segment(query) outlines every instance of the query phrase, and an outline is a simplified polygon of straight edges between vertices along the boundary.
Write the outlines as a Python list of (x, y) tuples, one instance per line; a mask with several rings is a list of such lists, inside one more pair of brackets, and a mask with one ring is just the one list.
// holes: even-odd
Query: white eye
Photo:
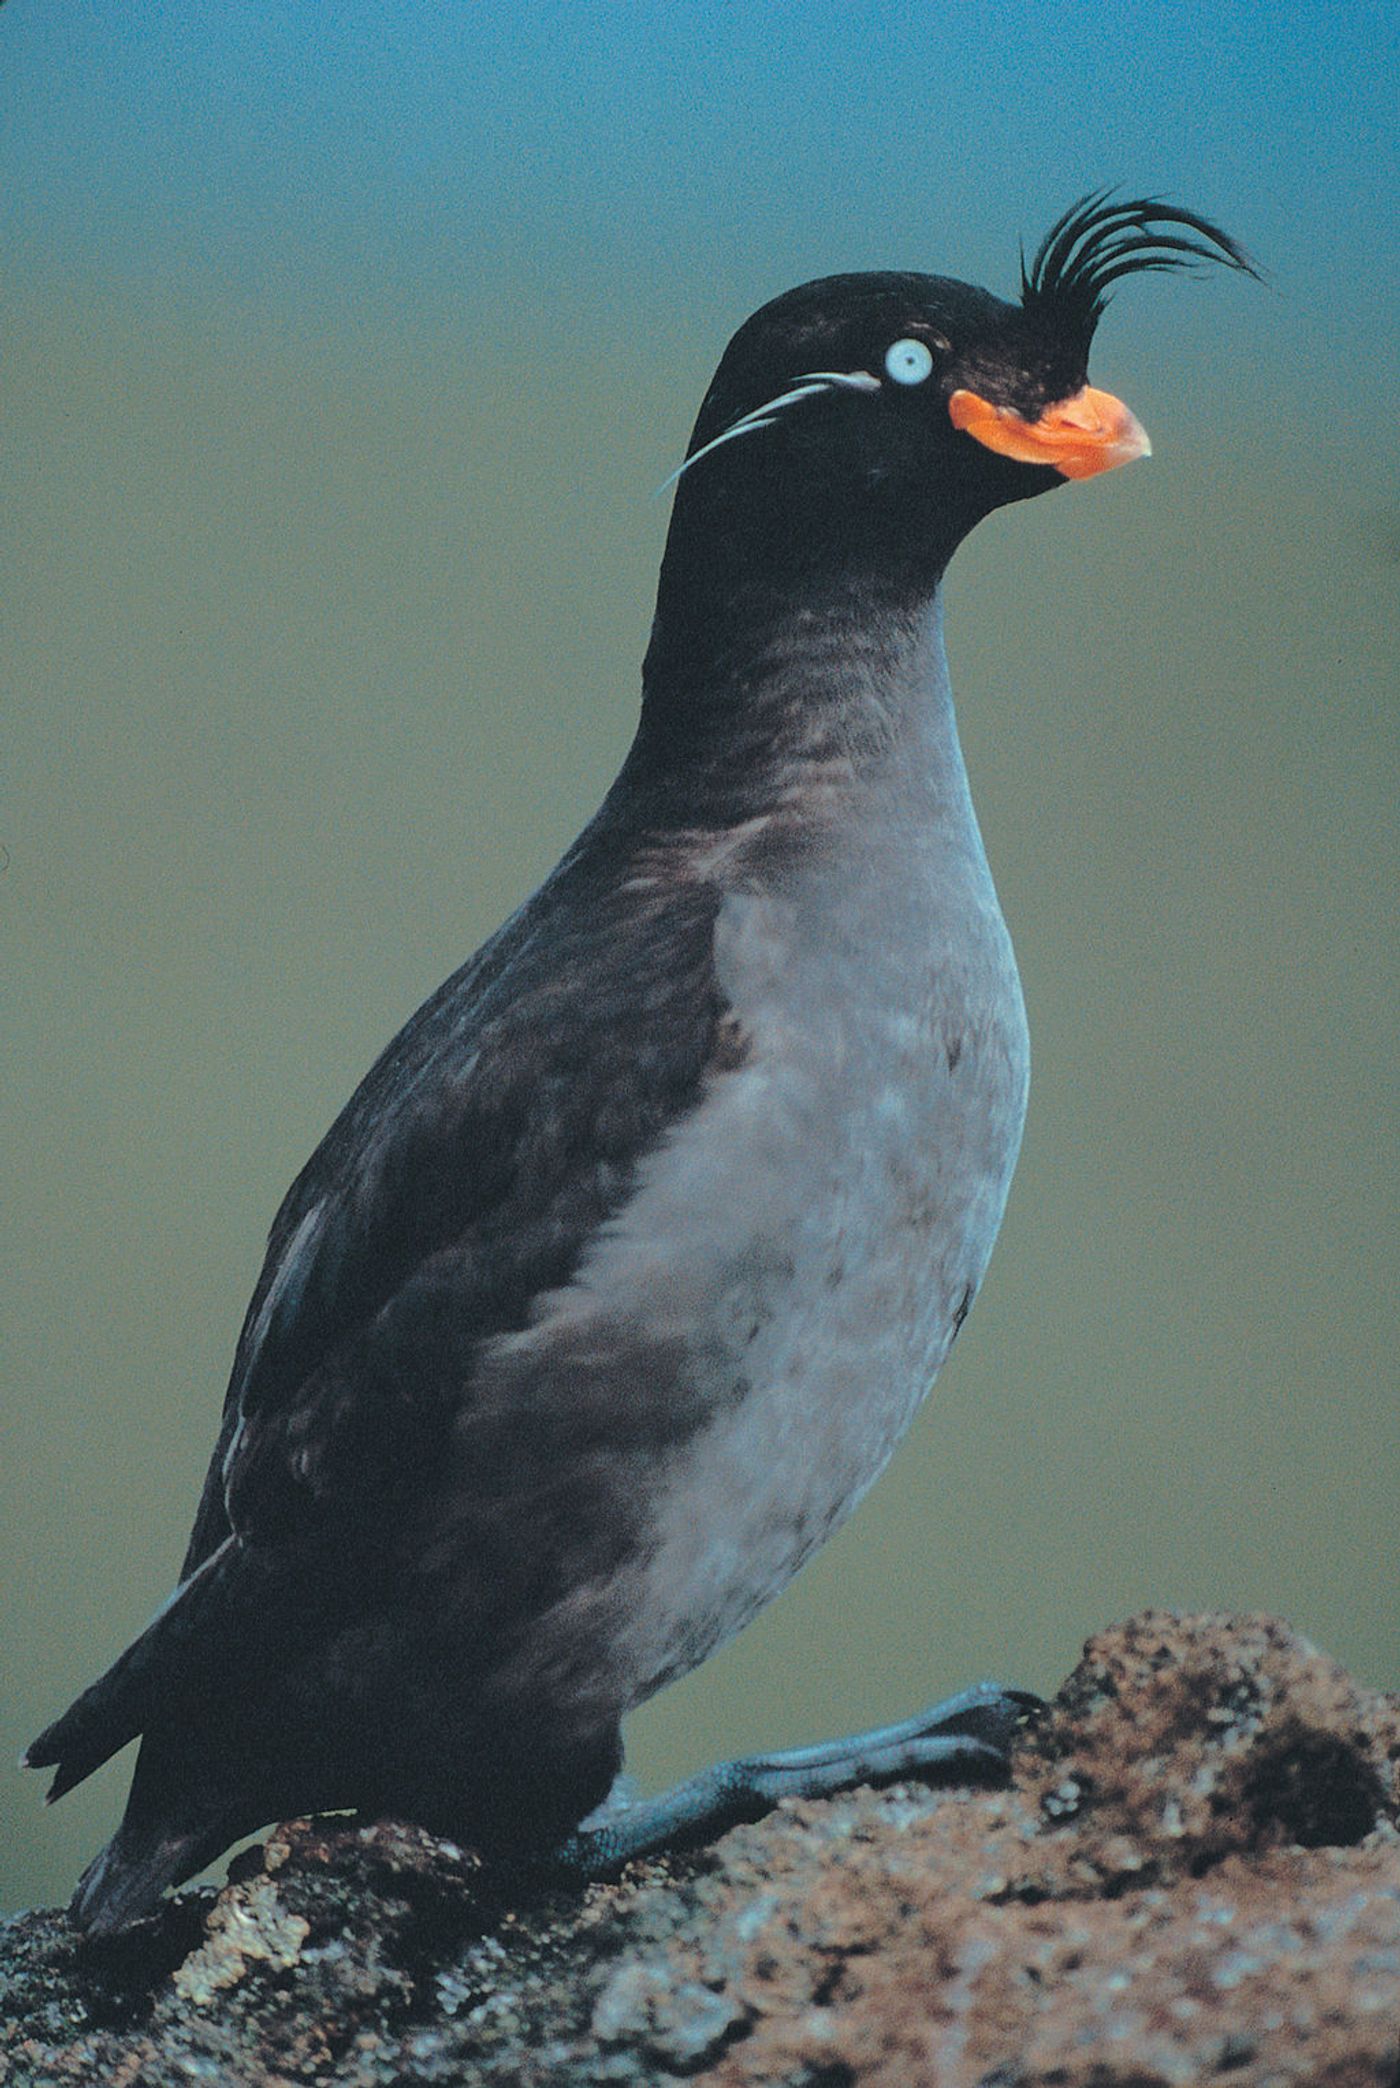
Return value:
[(905, 385), (913, 385), (923, 382), (933, 369), (934, 358), (928, 346), (920, 340), (906, 338), (895, 341), (885, 355), (885, 370), (895, 382)]

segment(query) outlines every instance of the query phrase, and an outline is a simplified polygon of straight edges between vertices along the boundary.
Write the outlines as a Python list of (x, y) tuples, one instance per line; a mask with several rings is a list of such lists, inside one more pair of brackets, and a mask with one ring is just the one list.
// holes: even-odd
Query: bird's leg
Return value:
[(903, 1776), (936, 1783), (1003, 1781), (1016, 1735), (1041, 1705), (1031, 1694), (983, 1682), (903, 1722), (808, 1747), (740, 1758), (713, 1766), (655, 1798), (633, 1802), (614, 1794), (548, 1855), (545, 1869), (584, 1880), (605, 1876), (632, 1859), (709, 1841), (738, 1823), (758, 1819), (787, 1797), (820, 1798), (861, 1783), (884, 1783)]

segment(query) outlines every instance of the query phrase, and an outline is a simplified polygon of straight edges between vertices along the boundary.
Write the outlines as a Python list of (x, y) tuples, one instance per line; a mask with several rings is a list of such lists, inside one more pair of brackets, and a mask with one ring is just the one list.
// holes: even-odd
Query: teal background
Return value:
[[(759, 301), (810, 275), (854, 267), (925, 267), (1013, 291), (1017, 256), (1073, 196), (1109, 180), (1217, 215), (1270, 274), (1129, 283), (1100, 331), (1094, 377), (1127, 398), (1155, 438), (1151, 463), (994, 518), (960, 555), (949, 586), (949, 642), (973, 787), (1025, 977), (1036, 1065), (1025, 1154), (988, 1284), (932, 1403), (862, 1513), (748, 1635), (634, 1721), (633, 1763), (651, 1784), (724, 1753), (892, 1716), (986, 1671), (1053, 1689), (1089, 1631), (1148, 1602), (1279, 1611), (1375, 1683), (1396, 1687), (1395, 1040), (1397, 20), (1383, 5), (1188, 6), (491, 4), (12, 0), (0, 12), (0, 974), (3, 978), (3, 1759), (102, 1667), (165, 1594), (182, 1550), (263, 1233), (284, 1187), (387, 1035), (547, 869), (595, 804), (628, 743), (667, 505), (656, 500), (726, 336)], [(6, 1771), (0, 1904), (58, 1899), (120, 1811), (125, 1760), (44, 1816), (39, 1779)]]

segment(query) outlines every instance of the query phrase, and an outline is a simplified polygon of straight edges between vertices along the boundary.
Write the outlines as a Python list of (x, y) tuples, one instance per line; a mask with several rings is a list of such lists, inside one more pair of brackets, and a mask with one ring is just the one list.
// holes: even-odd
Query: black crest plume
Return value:
[(1027, 269), (1023, 255), (1021, 293), (1025, 311), (1086, 354), (1107, 302), (1109, 285), (1129, 274), (1191, 267), (1194, 262), (1216, 262), (1257, 277), (1258, 272), (1237, 242), (1203, 216), (1154, 198), (1114, 201), (1110, 190), (1097, 190), (1077, 200), (1052, 226)]

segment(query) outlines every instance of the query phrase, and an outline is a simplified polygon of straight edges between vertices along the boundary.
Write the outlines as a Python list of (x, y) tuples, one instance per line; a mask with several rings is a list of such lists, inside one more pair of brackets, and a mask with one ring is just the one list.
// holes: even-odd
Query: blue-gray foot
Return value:
[(1006, 1779), (1014, 1739), (1043, 1706), (1032, 1694), (984, 1681), (904, 1721), (808, 1747), (721, 1762), (652, 1799), (620, 1803), (612, 1797), (551, 1853), (544, 1866), (549, 1872), (582, 1880), (607, 1876), (631, 1860), (710, 1841), (738, 1823), (759, 1819), (785, 1798), (820, 1798), (860, 1784), (880, 1784), (907, 1777), (938, 1784), (995, 1783)]

